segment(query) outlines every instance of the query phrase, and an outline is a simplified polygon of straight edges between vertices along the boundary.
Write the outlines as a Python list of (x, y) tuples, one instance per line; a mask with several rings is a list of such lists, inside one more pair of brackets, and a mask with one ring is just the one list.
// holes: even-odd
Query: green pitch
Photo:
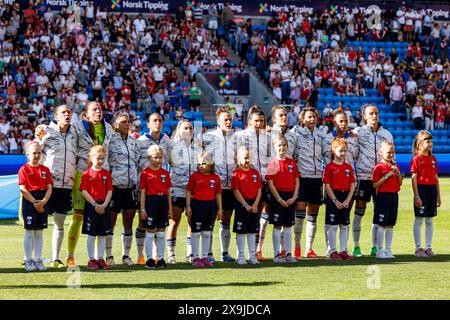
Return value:
[[(165, 270), (147, 270), (140, 266), (127, 267), (117, 266), (108, 271), (87, 271), (85, 266), (87, 262), (86, 236), (81, 235), (76, 254), (77, 261), (80, 265), (80, 273), (69, 273), (64, 269), (49, 269), (45, 272), (26, 273), (21, 263), (23, 256), (23, 229), (15, 220), (4, 220), (0, 222), (0, 299), (190, 299), (450, 299), (450, 206), (448, 195), (450, 191), (450, 179), (441, 179), (442, 206), (435, 221), (433, 247), (438, 256), (432, 259), (414, 258), (412, 195), (410, 179), (405, 179), (400, 197), (399, 220), (394, 230), (393, 253), (398, 257), (394, 260), (382, 260), (365, 257), (346, 262), (342, 261), (332, 262), (324, 258), (317, 260), (302, 260), (295, 265), (276, 265), (272, 262), (264, 262), (258, 267), (219, 263), (215, 267), (198, 270), (184, 262), (186, 247), (185, 243), (186, 223), (184, 219), (179, 232), (177, 246), (177, 256), (179, 263), (170, 266)], [(363, 222), (361, 238), (361, 248), (364, 255), (369, 253), (371, 242), (372, 204), (370, 204)], [(315, 244), (316, 253), (325, 255), (323, 223), (325, 208), (321, 207)], [(52, 217), (50, 227), (45, 231), (43, 257), (48, 259), (51, 255)], [(116, 264), (121, 258), (121, 222), (119, 218), (114, 245)], [(271, 227), (269, 225), (264, 252), (268, 258), (272, 255)], [(220, 248), (217, 224), (214, 234), (214, 256), (219, 257)], [(229, 253), (235, 254), (235, 242), (233, 234)], [(132, 258), (136, 260), (135, 242), (133, 238)], [(66, 242), (64, 241), (61, 257), (66, 255)], [(351, 232), (348, 249), (352, 249)], [(71, 217), (66, 220), (66, 230)], [(79, 282), (79, 289), (69, 288), (76, 286)], [(303, 231), (302, 245), (305, 236)]]

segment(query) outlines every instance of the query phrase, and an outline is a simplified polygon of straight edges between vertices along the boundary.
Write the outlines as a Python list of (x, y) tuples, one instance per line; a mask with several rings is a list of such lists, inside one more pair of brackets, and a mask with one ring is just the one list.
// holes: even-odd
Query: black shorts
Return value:
[(49, 205), (49, 214), (59, 213), (60, 214), (68, 214), (66, 213), (72, 210), (72, 189), (54, 188), (53, 187), (51, 197), (48, 203)]
[(169, 225), (168, 216), (168, 208), (169, 210), (168, 195), (163, 195), (159, 196), (157, 195), (147, 195), (145, 201), (145, 207), (147, 215), (147, 220), (142, 220), (144, 228), (149, 229), (161, 228), (165, 228)]
[(376, 194), (376, 199), (374, 202), (374, 214), (373, 223), (383, 227), (388, 226), (393, 226), (396, 224), (398, 213), (398, 193), (388, 192), (380, 192)]
[(424, 206), (421, 208), (414, 206), (414, 212), (416, 217), (435, 217), (437, 214), (437, 189), (436, 185), (418, 185), (418, 192)]
[(216, 200), (204, 201), (192, 199), (191, 203), (192, 213), (191, 222), (191, 226), (192, 232), (211, 231), (213, 228), (217, 213), (217, 207)]
[(225, 211), (230, 211), (234, 210), (234, 206), (235, 198), (232, 190), (228, 189), (222, 189), (222, 209)]
[[(82, 230), (82, 233), (92, 236), (105, 236), (111, 234), (112, 229), (111, 231), (110, 212), (109, 207), (106, 208), (104, 214), (100, 214), (96, 212), (94, 207), (90, 203), (86, 201), (84, 215)], [(104, 202), (97, 201), (98, 204), (102, 204)]]
[(186, 207), (186, 198), (184, 197), (176, 197), (172, 196), (172, 206), (179, 207), (177, 208), (185, 209)]
[[(282, 207), (276, 199), (272, 195), (271, 200), (271, 209), (269, 215), (269, 223), (275, 226), (279, 226), (290, 227), (295, 224), (295, 203), (287, 208)], [(292, 198), (294, 192), (283, 192), (279, 191), (279, 194), (282, 199), (285, 200)]]
[(139, 197), (138, 195), (138, 191), (136, 187), (125, 189), (121, 189), (113, 186), (113, 191), (112, 198), (110, 203), (111, 211), (116, 213), (120, 213), (121, 211), (130, 210), (136, 210), (138, 207), (138, 201)]
[(321, 205), (323, 202), (323, 183), (321, 178), (304, 178), (300, 177), (300, 183), (299, 190), (298, 201), (303, 202), (314, 205)]
[(358, 180), (357, 185), (355, 191), (355, 200), (362, 200), (367, 202), (371, 202), (372, 197), (375, 197), (375, 191), (373, 187), (373, 182), (370, 180)]
[[(259, 226), (260, 214), (256, 213), (250, 213), (235, 199), (235, 215), (234, 219), (233, 232), (241, 234), (254, 233), (259, 233)], [(246, 199), (247, 204), (251, 206), (254, 203), (255, 199), (251, 200)]]
[[(48, 227), (48, 215), (49, 207), (48, 202), (44, 207), (45, 213), (39, 213), (35, 208), (33, 204), (27, 200), (23, 196), (21, 197), (22, 203), (22, 215), (24, 224), (24, 228), (27, 230), (40, 229), (44, 229)], [(40, 190), (38, 191), (30, 191), (31, 195), (37, 200), (41, 200), (45, 197), (46, 190)]]
[[(327, 196), (326, 201), (325, 224), (332, 225), (350, 225), (350, 214), (351, 208), (338, 209), (333, 201)], [(336, 197), (340, 202), (344, 202), (347, 197), (349, 192), (346, 192), (334, 190), (333, 191)]]

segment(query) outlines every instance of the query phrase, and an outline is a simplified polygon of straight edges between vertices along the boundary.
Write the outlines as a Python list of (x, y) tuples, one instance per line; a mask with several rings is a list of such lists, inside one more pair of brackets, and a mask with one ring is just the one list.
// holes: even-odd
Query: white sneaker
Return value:
[(247, 263), (246, 259), (244, 258), (246, 257), (238, 257), (238, 259), (236, 259), (236, 263), (240, 265), (246, 265)]
[(34, 261), (34, 263), (38, 271), (46, 271), (47, 269), (44, 265), (41, 259), (38, 259)]
[(29, 272), (36, 271), (37, 269), (37, 268), (33, 260), (31, 258), (30, 260), (26, 260), (25, 263), (25, 271)]
[(390, 249), (386, 249), (385, 252), (386, 258), (390, 259), (394, 259), (395, 257)]
[(259, 261), (256, 257), (252, 256), (254, 257), (250, 257), (249, 260), (249, 264), (254, 265), (259, 265), (260, 263)]
[(385, 259), (387, 258), (385, 251), (381, 249), (378, 249), (376, 256), (376, 258)]
[(285, 262), (288, 263), (297, 263), (297, 261), (291, 254), (287, 254), (286, 259), (285, 257)]
[(279, 254), (274, 257), (274, 262), (277, 263), (285, 263), (286, 261), (286, 259), (282, 256), (280, 255), (282, 254)]
[(128, 256), (123, 256), (122, 261), (123, 264), (128, 266), (132, 266), (133, 264), (133, 263), (130, 257)]
[(174, 256), (170, 256), (169, 258), (168, 256), (168, 260), (167, 263), (170, 264), (176, 264), (176, 257)]
[(106, 264), (107, 264), (111, 267), (115, 266), (116, 264), (114, 260), (114, 257), (112, 256), (108, 256), (110, 257), (106, 257)]

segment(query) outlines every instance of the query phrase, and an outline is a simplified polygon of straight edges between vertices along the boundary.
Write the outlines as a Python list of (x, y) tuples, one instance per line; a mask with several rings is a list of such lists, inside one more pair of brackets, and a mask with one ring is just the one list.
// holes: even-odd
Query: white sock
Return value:
[[(301, 240), (303, 228), (304, 218), (297, 218), (296, 216), (295, 220), (294, 231), (295, 244), (295, 248), (297, 248), (301, 247)], [(296, 213), (297, 215), (297, 212)]]
[(348, 226), (346, 225), (339, 225), (340, 235), (340, 252), (349, 251), (347, 250), (348, 234)]
[(64, 223), (66, 216), (67, 215), (56, 213), (54, 213), (54, 225), (52, 239), (52, 261), (58, 260), (59, 258), (61, 248), (64, 235)]
[(285, 238), (285, 248), (286, 254), (292, 254), (292, 234), (293, 228), (292, 226), (290, 227), (283, 227)]
[(210, 235), (210, 243), (208, 253), (208, 255), (213, 255), (213, 238), (214, 230), (215, 229), (211, 230)]
[(261, 217), (260, 220), (260, 225), (259, 240), (257, 250), (258, 252), (262, 252), (262, 248), (265, 238), (266, 231), (269, 220)]
[(129, 230), (124, 230), (122, 234), (121, 241), (122, 239), (122, 256), (129, 256), (132, 244), (133, 235), (131, 229)]
[(113, 256), (112, 253), (113, 240), (114, 236), (115, 235), (111, 234), (106, 236), (106, 256), (108, 257)]
[(377, 247), (377, 235), (378, 227), (380, 227), (376, 224), (372, 224), (372, 247)]
[(312, 249), (313, 244), (315, 237), (317, 226), (317, 216), (307, 215), (306, 232), (306, 251)]
[(284, 228), (281, 229), (280, 238), (280, 251), (284, 251), (286, 250), (284, 236)]
[(203, 231), (201, 232), (202, 238), (202, 258), (207, 258), (210, 252), (212, 233), (211, 231)]
[[(192, 237), (187, 236), (189, 237), (186, 238), (187, 250), (187, 256), (191, 256), (193, 254), (192, 245)], [(197, 251), (198, 253), (198, 248)]]
[(325, 244), (327, 252), (327, 256), (328, 255), (331, 253), (329, 244), (328, 233), (329, 226), (330, 225), (326, 224), (325, 223), (324, 228)]
[[(382, 250), (383, 248), (383, 242), (385, 238), (385, 228), (379, 227), (378, 226), (377, 235), (377, 244), (378, 250)], [(387, 242), (386, 244), (386, 249), (387, 247)]]
[(328, 225), (328, 229), (327, 227), (328, 233), (328, 238), (330, 250), (331, 253), (337, 251), (336, 246), (336, 241), (338, 225)]
[(91, 260), (95, 259), (95, 242), (96, 238), (97, 237), (88, 235), (87, 244), (87, 248), (89, 259)]
[(256, 234), (254, 234), (248, 233), (247, 236), (248, 247), (249, 253), (249, 257), (251, 258), (255, 258), (256, 240)]
[(106, 241), (106, 236), (98, 236), (97, 245), (97, 259), (103, 259), (105, 253)]
[(158, 259), (164, 259), (165, 245), (165, 232), (163, 231), (156, 233), (157, 253)]
[(391, 250), (393, 235), (393, 228), (387, 228), (386, 227), (385, 232), (386, 249)]
[(157, 253), (157, 240), (158, 236), (156, 232), (155, 232), (153, 240), (153, 244), (152, 248), (153, 252), (152, 255), (154, 258), (154, 259), (158, 256)]
[(245, 236), (247, 235), (238, 233), (237, 232), (236, 237), (237, 251), (237, 255), (239, 258), (244, 257), (245, 259)]
[(42, 250), (43, 244), (43, 230), (35, 230), (34, 235), (34, 244), (35, 258), (36, 260), (41, 259)]
[(281, 229), (275, 228), (274, 226), (272, 235), (273, 241), (274, 254), (275, 256), (279, 254), (280, 254), (280, 250), (281, 234)]
[(167, 239), (167, 245), (168, 257), (175, 256), (175, 250), (176, 242), (176, 238), (172, 238), (174, 239)]
[(33, 247), (34, 236), (35, 230), (25, 230), (24, 239), (24, 244), (25, 260), (29, 261), (30, 260), (32, 259)]
[(426, 247), (427, 249), (432, 248), (433, 226), (433, 218), (429, 217), (428, 217), (426, 218), (425, 219), (425, 229)]
[(227, 225), (220, 223), (219, 234), (220, 232), (220, 242), (222, 255), (224, 255), (228, 254), (229, 247), (230, 243), (231, 234), (230, 233), (230, 225)]
[(155, 234), (154, 232), (146, 232), (145, 242), (145, 246), (146, 258), (148, 260), (153, 258), (153, 246)]
[(416, 217), (414, 223), (414, 228), (413, 230), (416, 249), (421, 248), (421, 228), (424, 221), (424, 218), (420, 217)]
[(193, 232), (191, 238), (191, 252), (194, 259), (197, 258), (199, 258), (199, 245), (201, 232)]
[(359, 240), (360, 242), (361, 226), (362, 220), (365, 213), (366, 208), (355, 207), (355, 211), (352, 223), (352, 231), (353, 237), (354, 247), (360, 247), (360, 245)]
[(136, 241), (137, 251), (138, 257), (143, 256), (144, 246), (146, 235), (146, 231), (137, 228), (135, 232)]

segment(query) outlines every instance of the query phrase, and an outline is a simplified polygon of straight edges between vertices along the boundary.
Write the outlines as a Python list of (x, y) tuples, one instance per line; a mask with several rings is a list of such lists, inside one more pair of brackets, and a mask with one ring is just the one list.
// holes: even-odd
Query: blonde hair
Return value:
[(386, 148), (392, 146), (394, 149), (394, 153), (395, 151), (395, 147), (393, 143), (389, 141), (383, 141), (380, 146), (378, 153), (381, 159), (382, 157), (382, 151)]
[(25, 154), (27, 154), (29, 149), (30, 148), (34, 145), (35, 145), (40, 149), (38, 150), (42, 150), (41, 146), (38, 142), (34, 140), (35, 141), (31, 141), (26, 144), (25, 149)]
[(245, 152), (248, 152), (249, 154), (250, 159), (251, 157), (251, 153), (248, 147), (244, 146), (242, 146), (238, 148), (236, 158), (237, 156), (237, 166), (240, 167), (242, 163), (241, 161)]
[(152, 145), (148, 148), (146, 154), (147, 152), (147, 156), (149, 159), (152, 155), (157, 154), (162, 154), (163, 157), (164, 155), (164, 151), (162, 147), (158, 145), (154, 144), (155, 145)]
[(301, 112), (299, 115), (299, 118), (302, 124), (304, 122), (305, 116), (307, 112), (314, 112), (316, 116), (317, 120), (319, 118), (319, 114), (317, 110), (318, 109), (316, 109), (312, 107), (305, 107)]
[[(432, 134), (428, 131), (424, 130), (422, 130), (418, 132), (414, 140), (412, 149), (412, 153), (415, 154), (419, 153), (422, 143), (426, 140), (432, 140), (433, 138)], [(430, 155), (433, 153), (431, 152), (428, 154)]]
[(343, 146), (347, 147), (348, 150), (348, 143), (345, 139), (341, 138), (334, 138), (331, 145), (331, 152), (330, 157), (331, 161), (334, 161), (335, 155), (335, 151), (338, 147)]
[(197, 170), (200, 171), (200, 169), (199, 167), (202, 162), (206, 163), (206, 164), (211, 166), (210, 171), (210, 173), (215, 173), (215, 165), (214, 160), (210, 152), (206, 151), (204, 151), (198, 155), (197, 160), (198, 163)]
[(230, 115), (231, 117), (231, 113), (229, 109), (230, 108), (223, 107), (219, 107), (216, 112), (216, 119), (220, 119), (219, 118), (222, 113), (226, 113)]
[(378, 107), (372, 104), (366, 104), (361, 107), (361, 123), (366, 126), (367, 122), (365, 119), (365, 113), (367, 109), (367, 108), (372, 107), (376, 109), (379, 114), (379, 110)]
[(284, 135), (280, 134), (276, 136), (272, 139), (272, 146), (276, 146), (274, 145), (280, 141), (284, 141), (288, 147), (289, 144), (288, 141)]
[(287, 112), (285, 113), (289, 112), (287, 110), (284, 106), (280, 105), (276, 105), (272, 107), (271, 114), (272, 121), (275, 121), (275, 115), (278, 110), (281, 110)]
[(89, 151), (87, 162), (89, 168), (90, 167), (92, 166), (92, 158), (97, 155), (101, 155), (106, 156), (106, 149), (101, 145), (94, 145)]
[(181, 138), (181, 128), (182, 124), (187, 123), (189, 123), (193, 128), (193, 124), (189, 121), (191, 120), (185, 119), (181, 119), (183, 120), (180, 120), (176, 127), (175, 134), (173, 136), (173, 140), (174, 142), (180, 140)]

